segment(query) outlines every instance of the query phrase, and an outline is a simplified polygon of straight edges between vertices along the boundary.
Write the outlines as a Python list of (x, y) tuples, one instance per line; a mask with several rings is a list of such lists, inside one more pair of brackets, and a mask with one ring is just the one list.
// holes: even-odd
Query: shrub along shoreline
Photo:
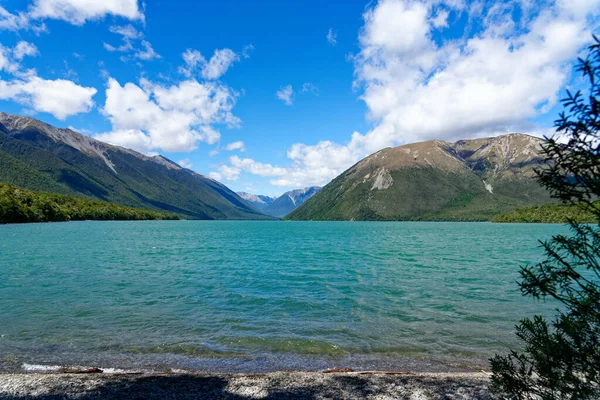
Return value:
[[(500, 223), (555, 223), (566, 224), (570, 220), (581, 224), (596, 223), (597, 219), (591, 211), (587, 211), (581, 206), (573, 204), (546, 204), (544, 205), (522, 208), (493, 218), (491, 222)], [(600, 207), (600, 202), (595, 203)]]
[(9, 184), (0, 182), (0, 224), (19, 223), (52, 222), (95, 220), (179, 220), (178, 215), (138, 208), (128, 207), (102, 201), (72, 197), (49, 193), (29, 191)]

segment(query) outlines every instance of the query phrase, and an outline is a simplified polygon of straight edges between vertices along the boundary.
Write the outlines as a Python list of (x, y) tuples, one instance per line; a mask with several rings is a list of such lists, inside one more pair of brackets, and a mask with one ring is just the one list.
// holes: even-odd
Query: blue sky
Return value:
[(5, 112), (30, 115), (57, 126), (73, 128), (85, 134), (149, 154), (158, 153), (239, 190), (272, 195), (298, 187), (324, 184), (361, 158), (381, 148), (421, 140), (437, 139), (452, 140), (518, 131), (540, 135), (548, 133), (560, 107), (556, 102), (564, 88), (579, 84), (571, 69), (574, 58), (585, 48), (598, 24), (599, 0), (507, 1), (423, 0), (339, 1), (210, 1), (121, 0), (0, 0), (0, 109)]

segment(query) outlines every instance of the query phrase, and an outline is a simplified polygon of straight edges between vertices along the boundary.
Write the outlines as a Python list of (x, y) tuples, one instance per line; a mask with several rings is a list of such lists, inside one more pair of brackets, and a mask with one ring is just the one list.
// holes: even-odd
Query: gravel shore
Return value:
[(485, 373), (421, 373), (402, 375), (390, 375), (378, 373), (363, 374), (359, 373), (277, 372), (262, 374), (94, 374), (0, 374), (0, 399), (13, 400), (35, 399), (40, 400), (79, 399), (225, 399), (241, 400), (246, 399), (398, 399), (417, 400), (440, 399), (491, 399), (488, 391), (489, 375)]

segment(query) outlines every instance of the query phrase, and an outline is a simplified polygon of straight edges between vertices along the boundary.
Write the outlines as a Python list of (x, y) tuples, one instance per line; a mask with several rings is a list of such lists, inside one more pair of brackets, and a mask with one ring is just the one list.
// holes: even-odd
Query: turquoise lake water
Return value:
[(544, 257), (538, 241), (568, 230), (560, 225), (466, 223), (358, 222), (274, 222), (150, 221), (146, 222), (81, 222), (0, 226), (0, 371), (17, 370), (33, 364), (60, 365), (73, 364), (128, 368), (177, 368), (234, 371), (260, 371), (278, 369), (314, 369), (334, 367), (430, 370), (485, 367), (487, 358), (516, 344), (514, 326), (520, 318), (550, 311), (554, 306), (521, 297), (516, 282), (520, 265), (539, 261)]

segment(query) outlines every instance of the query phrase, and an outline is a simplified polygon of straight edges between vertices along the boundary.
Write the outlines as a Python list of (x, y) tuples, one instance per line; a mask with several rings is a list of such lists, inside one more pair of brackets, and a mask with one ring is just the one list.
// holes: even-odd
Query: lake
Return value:
[(513, 326), (523, 317), (551, 311), (554, 306), (522, 297), (517, 287), (519, 265), (541, 261), (544, 255), (537, 242), (568, 230), (559, 225), (470, 223), (368, 222), (149, 221), (145, 222), (81, 222), (0, 226), (0, 370), (40, 369), (42, 365), (79, 365), (156, 370), (168, 367), (212, 371), (257, 371), (343, 367), (368, 369), (453, 370), (485, 367), (487, 358), (516, 344)]

